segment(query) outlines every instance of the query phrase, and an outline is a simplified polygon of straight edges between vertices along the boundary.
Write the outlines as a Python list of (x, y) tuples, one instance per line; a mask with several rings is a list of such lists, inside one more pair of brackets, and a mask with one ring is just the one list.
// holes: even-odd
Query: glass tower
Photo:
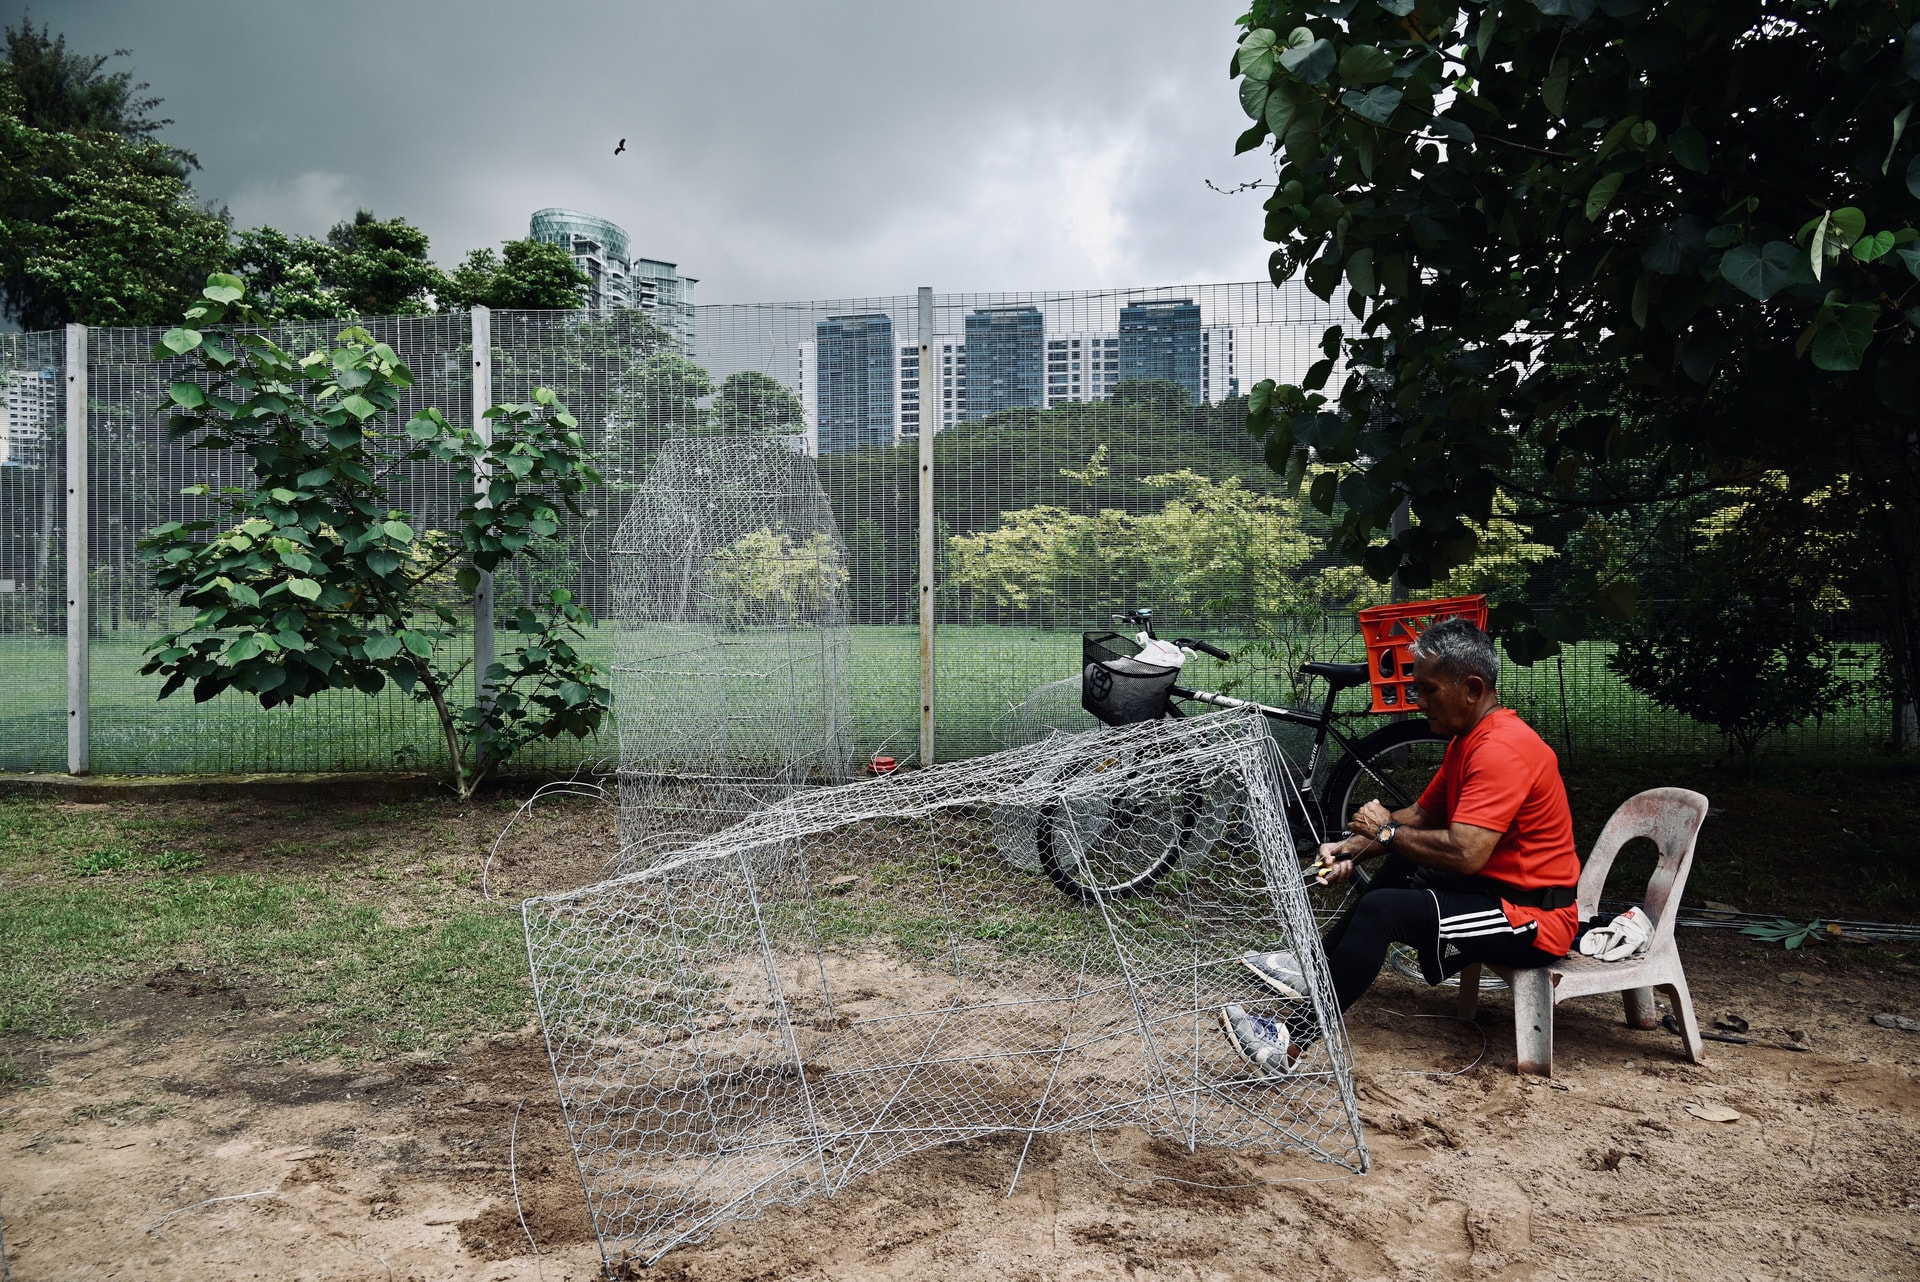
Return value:
[(1120, 373), (1122, 380), (1159, 380), (1177, 383), (1186, 390), (1190, 403), (1199, 404), (1206, 399), (1202, 367), (1201, 309), (1189, 299), (1130, 303), (1120, 311)]
[(818, 451), (823, 455), (894, 444), (896, 354), (892, 318), (885, 313), (834, 316), (816, 323), (815, 350)]
[(1044, 316), (1038, 308), (1024, 305), (978, 309), (965, 317), (966, 387), (966, 419), (976, 421), (1003, 410), (1024, 407), (1042, 407), (1045, 358)]

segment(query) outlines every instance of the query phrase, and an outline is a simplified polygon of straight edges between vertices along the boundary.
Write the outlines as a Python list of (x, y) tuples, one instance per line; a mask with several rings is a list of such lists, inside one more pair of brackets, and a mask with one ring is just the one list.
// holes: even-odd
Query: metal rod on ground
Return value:
[(934, 399), (933, 360), (934, 304), (931, 286), (918, 289), (919, 365), (921, 387), (918, 440), (918, 491), (920, 622), (920, 767), (930, 767), (935, 761), (934, 720), (935, 591), (934, 587), (935, 537), (933, 473), (935, 429), (938, 423), (938, 399)]
[[(486, 445), (492, 445), (492, 420), (485, 416), (492, 407), (492, 357), (490, 308), (476, 305), (471, 309), (472, 383), (472, 414), (474, 431)], [(495, 659), (494, 604), (494, 577), (491, 572), (480, 569), (474, 595), (473, 673), (476, 703), (483, 707), (489, 705), (491, 691), (486, 679), (487, 671)], [(480, 506), (488, 506), (489, 469), (482, 465), (475, 468), (474, 485)]]
[(88, 573), (90, 563), (88, 483), (88, 335), (85, 326), (70, 323), (66, 328), (66, 446), (67, 516), (66, 535), (67, 611), (68, 774), (83, 775), (90, 771), (90, 743), (89, 720), (90, 680)]

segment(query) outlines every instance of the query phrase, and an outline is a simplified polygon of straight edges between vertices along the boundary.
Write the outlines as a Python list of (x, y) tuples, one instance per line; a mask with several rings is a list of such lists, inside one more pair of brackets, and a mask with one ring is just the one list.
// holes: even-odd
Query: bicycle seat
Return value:
[(1323, 678), (1334, 691), (1368, 683), (1369, 669), (1366, 663), (1307, 662), (1301, 666), (1300, 671), (1306, 674)]

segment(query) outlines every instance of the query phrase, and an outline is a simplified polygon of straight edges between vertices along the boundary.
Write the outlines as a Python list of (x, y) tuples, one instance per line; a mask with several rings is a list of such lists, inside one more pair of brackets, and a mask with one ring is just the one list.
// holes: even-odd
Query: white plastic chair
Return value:
[[(1632, 961), (1602, 962), (1576, 953), (1547, 967), (1520, 969), (1493, 967), (1514, 993), (1517, 1071), (1552, 1076), (1554, 1005), (1571, 997), (1613, 992), (1623, 992), (1627, 1025), (1644, 1030), (1659, 1026), (1654, 994), (1657, 988), (1667, 994), (1681, 1028), (1686, 1053), (1694, 1064), (1703, 1063), (1703, 1045), (1675, 940), (1675, 922), (1694, 853), (1697, 834), (1709, 808), (1706, 796), (1682, 788), (1659, 788), (1642, 792), (1624, 802), (1609, 819), (1585, 864), (1577, 890), (1578, 913), (1583, 921), (1595, 915), (1608, 874), (1621, 847), (1634, 837), (1649, 837), (1660, 850), (1659, 860), (1645, 890), (1643, 906), (1654, 926), (1647, 951)], [(1481, 964), (1473, 963), (1461, 970), (1458, 1014), (1471, 1019), (1477, 1010)]]

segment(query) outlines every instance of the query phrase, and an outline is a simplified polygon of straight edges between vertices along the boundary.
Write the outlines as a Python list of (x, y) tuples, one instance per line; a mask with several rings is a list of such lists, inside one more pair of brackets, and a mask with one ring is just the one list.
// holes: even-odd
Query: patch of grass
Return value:
[(143, 872), (180, 873), (197, 870), (205, 866), (205, 857), (192, 852), (165, 850), (155, 854), (148, 854), (126, 847), (109, 847), (90, 851), (76, 856), (70, 862), (71, 871), (80, 876), (87, 877), (119, 872)]
[[(107, 840), (125, 829), (111, 813), (11, 802), (0, 811), (0, 1031), (40, 1037), (72, 1036), (85, 1028), (84, 1001), (102, 988), (135, 983), (158, 970), (183, 964), (217, 973), (232, 985), (256, 989), (252, 1005), (270, 1004), (305, 1017), (303, 1027), (276, 1047), (282, 1055), (363, 1060), (417, 1051), (441, 1052), (478, 1035), (519, 1028), (532, 1017), (531, 996), (518, 917), (510, 908), (436, 882), (409, 882), (403, 896), (362, 876), (268, 868), (245, 874), (130, 876), (130, 872), (176, 874), (201, 867), (201, 857), (172, 850), (148, 856), (129, 843)], [(67, 876), (26, 875), (42, 869)]]
[(155, 1102), (148, 1096), (130, 1096), (118, 1100), (97, 1102), (74, 1107), (69, 1114), (69, 1124), (76, 1124), (86, 1121), (105, 1121), (116, 1123), (135, 1121), (158, 1121), (178, 1111), (180, 1103), (172, 1101)]

